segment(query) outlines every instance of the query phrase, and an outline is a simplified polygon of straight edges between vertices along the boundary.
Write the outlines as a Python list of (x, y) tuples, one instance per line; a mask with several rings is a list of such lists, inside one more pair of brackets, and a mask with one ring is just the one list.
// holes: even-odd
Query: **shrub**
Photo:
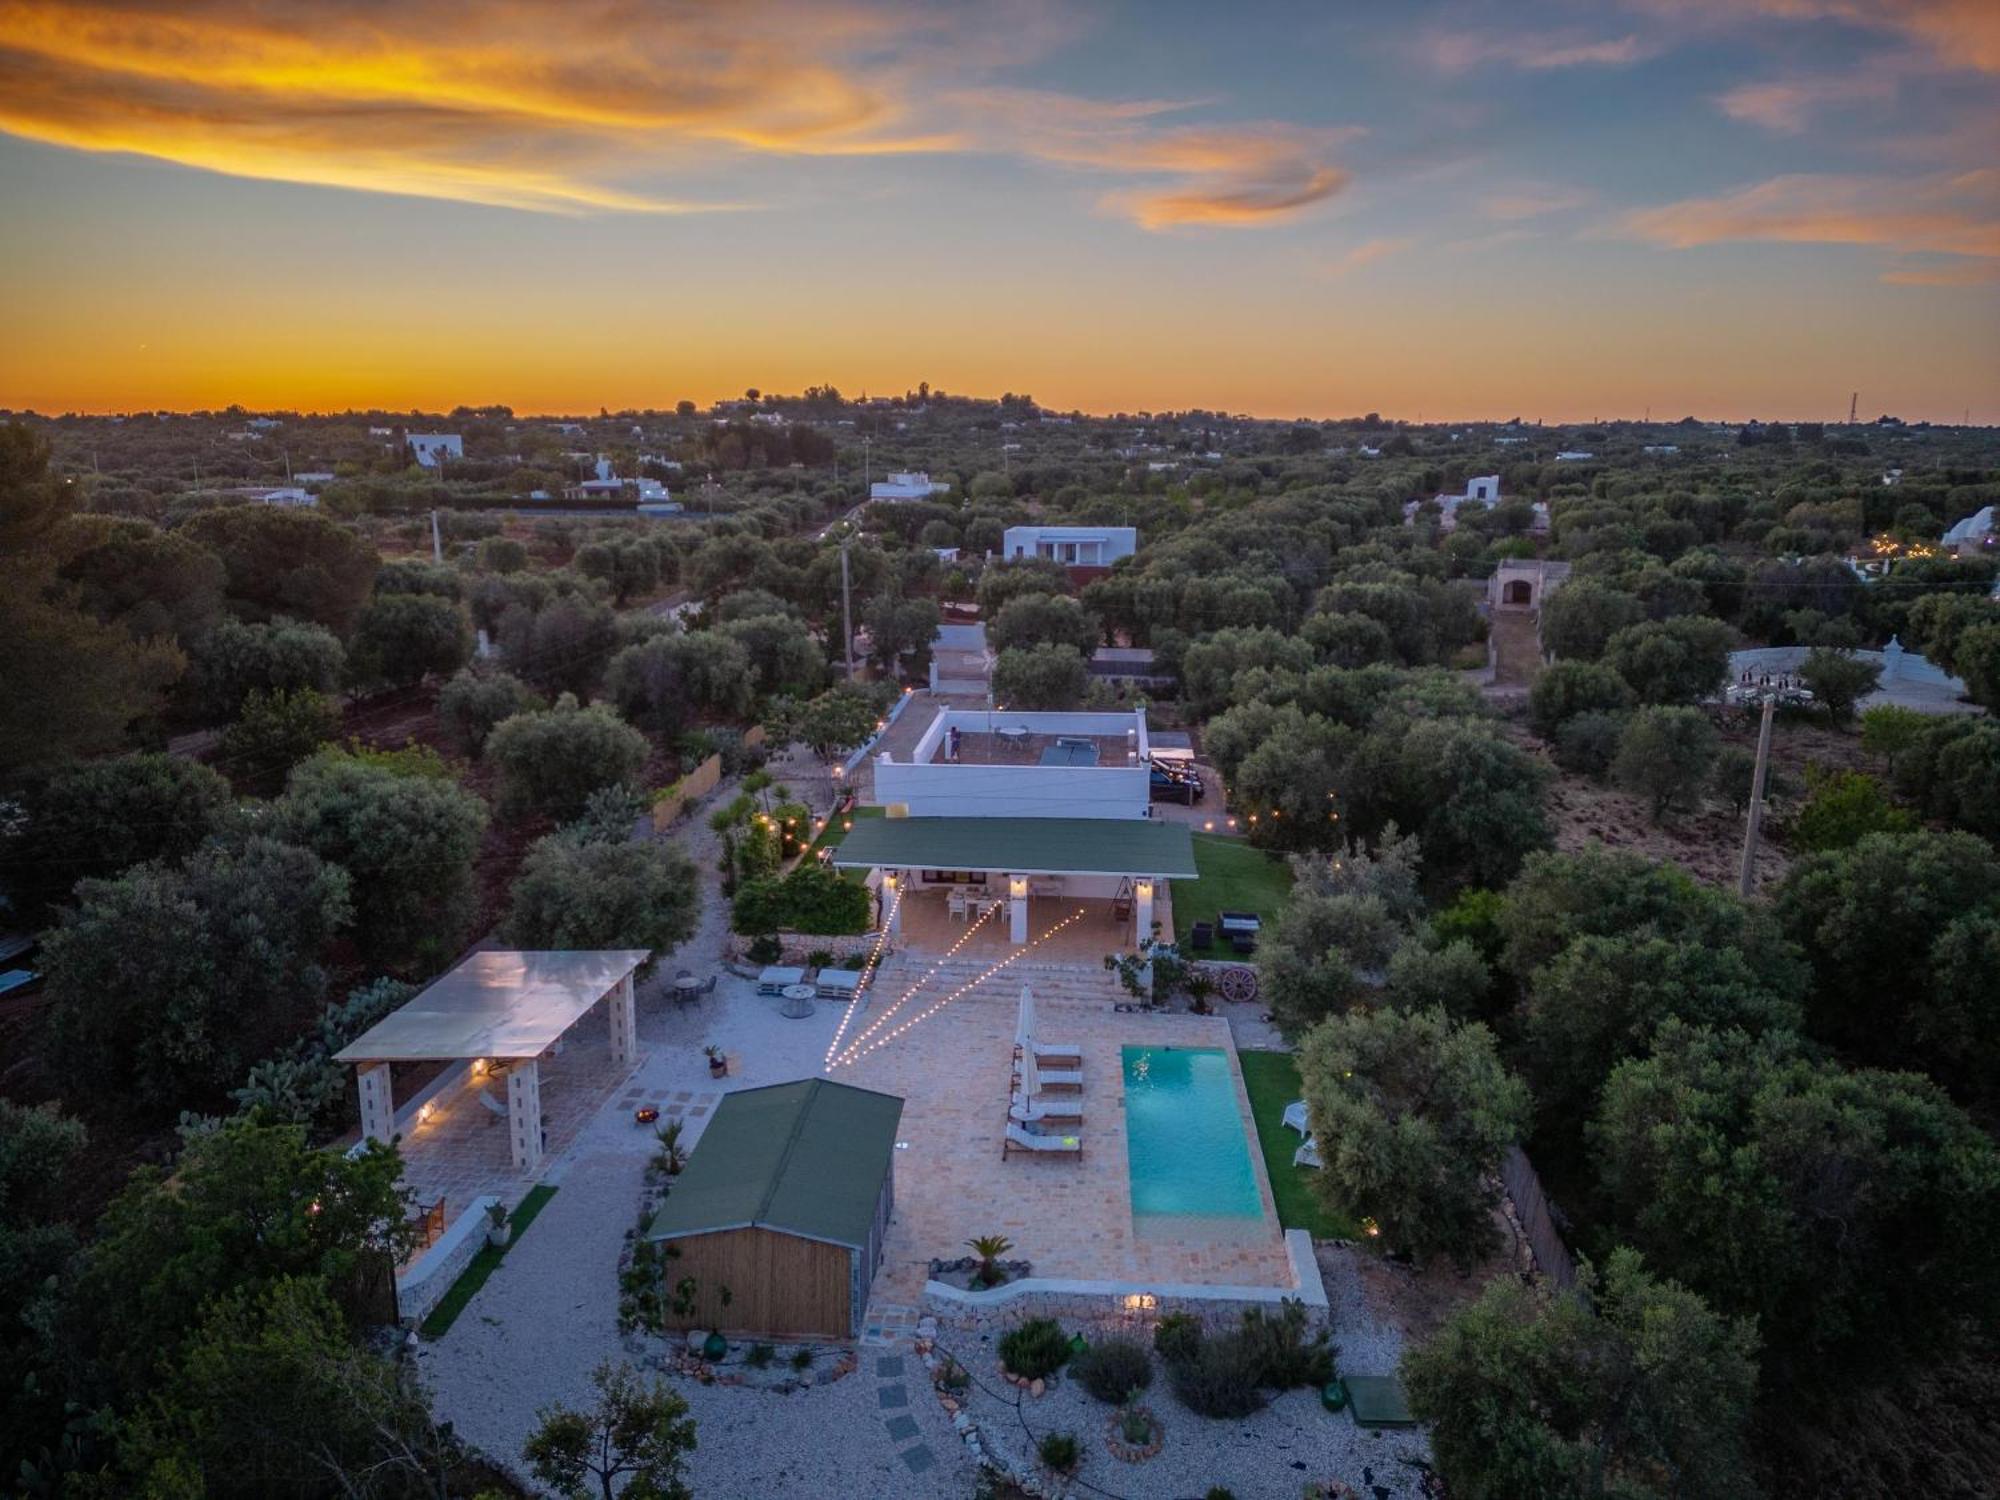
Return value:
[(264, 692), (253, 690), (245, 696), (239, 719), (225, 730), (220, 741), (220, 757), (249, 779), (266, 780), (278, 778), (338, 734), (341, 721), (340, 706), (329, 696), (310, 688)]
[(1071, 1350), (1059, 1324), (1049, 1319), (1032, 1319), (1004, 1334), (999, 1343), (999, 1353), (1005, 1368), (1014, 1375), (1030, 1380), (1047, 1378), (1063, 1365)]
[(1608, 772), (1615, 758), (1626, 722), (1625, 714), (1605, 711), (1586, 711), (1566, 720), (1556, 732), (1554, 758), (1564, 770), (1593, 777), (1602, 777)]
[(1166, 1315), (1156, 1327), (1154, 1335), (1154, 1347), (1161, 1357), (1170, 1364), (1188, 1359), (1199, 1353), (1205, 1335), (1201, 1321), (1188, 1313), (1174, 1312)]
[(750, 961), (762, 964), (775, 963), (781, 955), (782, 947), (776, 936), (772, 934), (757, 936), (747, 945), (747, 956)]
[(1257, 1412), (1267, 1403), (1260, 1388), (1261, 1354), (1255, 1342), (1241, 1331), (1202, 1341), (1193, 1356), (1169, 1363), (1169, 1378), (1176, 1397), (1196, 1414), (1216, 1418), (1238, 1418)]
[(738, 933), (771, 933), (782, 929), (811, 933), (841, 934), (863, 932), (869, 927), (870, 897), (866, 889), (810, 861), (784, 877), (763, 877), (745, 881), (734, 898), (732, 925)]
[(559, 819), (575, 818), (582, 811), (591, 793), (603, 786), (628, 783), (636, 777), (651, 749), (645, 737), (601, 704), (582, 708), (566, 694), (549, 712), (516, 714), (494, 728), (487, 742), (486, 754), (500, 769), (503, 801), (509, 810), (540, 812)]
[(1073, 1374), (1096, 1399), (1109, 1404), (1121, 1404), (1131, 1399), (1133, 1393), (1150, 1386), (1153, 1374), (1151, 1356), (1144, 1346), (1130, 1339), (1112, 1338), (1090, 1346), (1074, 1361)]
[(468, 667), (451, 678), (440, 692), (437, 711), (446, 731), (457, 745), (472, 756), (480, 755), (493, 728), (516, 714), (532, 711), (542, 706), (526, 684), (505, 672), (481, 672)]
[(795, 1371), (802, 1372), (811, 1368), (814, 1362), (814, 1351), (809, 1347), (801, 1347), (794, 1352), (789, 1361), (790, 1367)]
[(1079, 1464), (1081, 1455), (1079, 1444), (1074, 1434), (1051, 1432), (1043, 1437), (1038, 1445), (1038, 1454), (1043, 1464), (1055, 1473), (1066, 1474), (1073, 1472)]
[(1217, 1485), (1209, 1488), (1205, 1493), (1204, 1500), (1236, 1500), (1234, 1492), (1224, 1486)]
[(767, 1343), (757, 1343), (752, 1346), (745, 1357), (746, 1364), (753, 1368), (762, 1369), (768, 1367), (774, 1359), (775, 1351), (774, 1347)]
[(1278, 1389), (1326, 1385), (1333, 1377), (1333, 1358), (1324, 1328), (1308, 1337), (1305, 1305), (1287, 1298), (1276, 1316), (1255, 1308), (1245, 1311), (1239, 1337), (1256, 1353), (1259, 1369), (1259, 1384)]

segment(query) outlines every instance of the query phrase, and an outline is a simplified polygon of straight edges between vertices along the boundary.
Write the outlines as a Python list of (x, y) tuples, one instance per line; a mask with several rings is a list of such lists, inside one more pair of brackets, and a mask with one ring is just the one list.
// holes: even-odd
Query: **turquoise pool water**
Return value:
[(1263, 1209), (1230, 1062), (1222, 1049), (1126, 1046), (1123, 1056), (1131, 1202), (1135, 1221), (1205, 1221), (1217, 1227), (1263, 1218)]

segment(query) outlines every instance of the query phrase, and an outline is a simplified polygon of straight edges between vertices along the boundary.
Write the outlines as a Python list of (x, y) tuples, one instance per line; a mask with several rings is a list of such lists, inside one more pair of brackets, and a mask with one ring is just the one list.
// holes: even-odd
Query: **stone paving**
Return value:
[[(894, 1012), (886, 1012), (902, 991), (893, 968), (877, 978), (877, 1001), (851, 1022), (840, 1053), (874, 1047), (830, 1072), (834, 1079), (894, 1093), (906, 1099), (896, 1165), (896, 1207), (873, 1295), (898, 1303), (919, 1304), (929, 1259), (957, 1257), (971, 1235), (1005, 1234), (1040, 1276), (1147, 1283), (1290, 1285), (1290, 1271), (1259, 1152), (1251, 1150), (1266, 1216), (1241, 1233), (1155, 1240), (1137, 1234), (1131, 1212), (1124, 1114), (1122, 1048), (1129, 1043), (1222, 1048), (1235, 1058), (1228, 1022), (1216, 1016), (1118, 1014), (1107, 975), (1081, 970), (1074, 978), (1095, 983), (1082, 1000), (1065, 997), (1053, 976), (1037, 975), (1037, 1032), (1045, 1041), (1076, 1045), (1083, 1054), (1081, 1158), (1002, 1157), (1021, 975), (1006, 971), (930, 1015), (884, 1045), (874, 1044), (934, 1003), (942, 988), (934, 983)], [(1256, 1135), (1238, 1077), (1238, 1102), (1248, 1139)]]

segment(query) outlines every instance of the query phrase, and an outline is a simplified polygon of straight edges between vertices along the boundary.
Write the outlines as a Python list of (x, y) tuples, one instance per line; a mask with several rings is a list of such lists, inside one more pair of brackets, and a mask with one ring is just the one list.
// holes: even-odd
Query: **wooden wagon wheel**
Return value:
[(1237, 965), (1222, 969), (1218, 988), (1226, 1000), (1239, 1003), (1253, 1001), (1257, 998), (1258, 988), (1255, 968), (1244, 965)]

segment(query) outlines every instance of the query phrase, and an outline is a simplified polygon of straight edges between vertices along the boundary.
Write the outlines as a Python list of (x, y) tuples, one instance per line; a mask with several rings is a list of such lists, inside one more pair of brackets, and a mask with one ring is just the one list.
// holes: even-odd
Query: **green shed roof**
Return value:
[(1107, 874), (1189, 879), (1197, 877), (1190, 832), (1184, 823), (1143, 819), (956, 817), (887, 818), (858, 820), (833, 853), (833, 864), (842, 867), (997, 871), (1019, 874)]
[(865, 1247), (892, 1159), (903, 1103), (900, 1097), (817, 1078), (725, 1094), (649, 1228), (649, 1239), (670, 1239), (756, 1226), (856, 1248)]

